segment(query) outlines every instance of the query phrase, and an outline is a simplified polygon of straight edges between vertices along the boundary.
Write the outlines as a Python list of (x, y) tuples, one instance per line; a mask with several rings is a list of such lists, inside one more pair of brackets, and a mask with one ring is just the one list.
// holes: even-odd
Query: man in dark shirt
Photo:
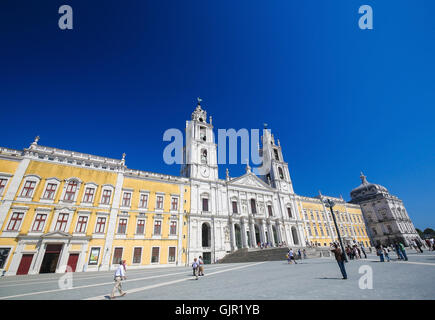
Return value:
[(339, 246), (335, 243), (334, 244), (333, 242), (331, 251), (335, 254), (335, 258), (338, 264), (343, 277), (343, 279), (347, 279), (347, 276), (345, 268), (343, 259), (343, 255), (342, 251)]

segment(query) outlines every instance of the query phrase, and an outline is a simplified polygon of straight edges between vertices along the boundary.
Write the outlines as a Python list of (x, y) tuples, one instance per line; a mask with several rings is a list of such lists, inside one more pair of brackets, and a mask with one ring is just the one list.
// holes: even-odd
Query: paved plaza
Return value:
[[(409, 262), (397, 261), (395, 253), (389, 253), (393, 260), (389, 262), (380, 263), (378, 257), (371, 254), (365, 259), (349, 261), (346, 265), (349, 280), (342, 280), (337, 263), (331, 258), (321, 258), (302, 260), (296, 265), (290, 265), (283, 261), (252, 263), (206, 265), (204, 276), (195, 281), (190, 267), (180, 267), (127, 270), (127, 280), (122, 284), (127, 295), (117, 300), (139, 299), (156, 300), (168, 299), (181, 300), (189, 299), (202, 300), (226, 300), (238, 299), (259, 300), (334, 299), (435, 299), (435, 253), (426, 251), (422, 254), (408, 251)], [(49, 274), (4, 277), (0, 279), (0, 299), (36, 299), (40, 300), (61, 299), (78, 299), (103, 300), (107, 298), (113, 287), (113, 272), (87, 272), (89, 273)], [(373, 271), (373, 289), (360, 289), (359, 280), (362, 275), (358, 271), (362, 265), (369, 265)], [(73, 283), (71, 289), (62, 289), (59, 285), (59, 279), (63, 286)]]

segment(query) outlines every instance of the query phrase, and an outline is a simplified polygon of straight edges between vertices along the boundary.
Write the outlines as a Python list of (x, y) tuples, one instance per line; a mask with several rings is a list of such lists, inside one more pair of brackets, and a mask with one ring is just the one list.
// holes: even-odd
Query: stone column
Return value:
[(266, 231), (266, 223), (265, 219), (261, 219), (260, 222), (261, 222), (260, 233), (261, 242), (265, 243), (267, 242)]
[(244, 248), (248, 248), (247, 234), (246, 232), (247, 230), (246, 226), (246, 222), (245, 218), (242, 217), (240, 220), (241, 221), (241, 225), (242, 241), (242, 247)]
[(250, 221), (250, 229), (251, 233), (250, 231), (251, 241), (251, 247), (256, 248), (257, 246), (255, 231), (254, 221), (252, 218)]
[(231, 217), (230, 218), (229, 222), (230, 224), (230, 233), (231, 243), (232, 251), (235, 251), (237, 249), (235, 235), (235, 225)]
[(275, 247), (275, 243), (274, 238), (272, 225), (270, 219), (267, 219), (267, 228), (269, 236), (269, 241), (273, 247), (274, 245)]

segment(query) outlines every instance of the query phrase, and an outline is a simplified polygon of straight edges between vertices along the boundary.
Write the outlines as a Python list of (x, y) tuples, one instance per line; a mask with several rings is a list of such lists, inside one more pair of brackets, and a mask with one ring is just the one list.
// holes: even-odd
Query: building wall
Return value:
[[(93, 156), (84, 157), (83, 162), (70, 152), (35, 145), (23, 152), (2, 148), (0, 152), (0, 179), (8, 180), (0, 193), (0, 254), (5, 255), (5, 248), (10, 250), (0, 271), (5, 271), (7, 275), (16, 274), (24, 254), (34, 254), (28, 273), (38, 273), (48, 244), (64, 244), (55, 272), (65, 272), (65, 267), (71, 254), (79, 254), (76, 271), (106, 270), (114, 267), (113, 253), (116, 247), (123, 247), (122, 257), (131, 268), (159, 265), (178, 265), (186, 263), (187, 241), (187, 214), (190, 210), (190, 189), (187, 179), (130, 170), (125, 167), (123, 160), (98, 158), (101, 164), (91, 160)], [(73, 180), (77, 182), (77, 188), (73, 201), (65, 201), (68, 183)], [(65, 229), (59, 232), (56, 227), (58, 216), (67, 212), (68, 217)], [(39, 231), (34, 231), (35, 217), (39, 214), (47, 215), (43, 228)], [(49, 200), (43, 198), (49, 182), (57, 185), (54, 198)], [(82, 215), (88, 219), (84, 233), (77, 231), (77, 222)], [(92, 202), (87, 203), (83, 200), (87, 186), (95, 189)], [(138, 218), (146, 219), (144, 235), (136, 235)], [(139, 196), (144, 190), (148, 195), (148, 207), (139, 208)], [(18, 226), (8, 231), (14, 213), (23, 214)], [(133, 263), (133, 254), (135, 246), (142, 248), (142, 256), (139, 263)], [(35, 183), (30, 196), (23, 196), (22, 192), (28, 180)], [(151, 251), (153, 247), (160, 247), (159, 261), (151, 264)], [(100, 233), (95, 232), (98, 217), (106, 218), (104, 231)], [(123, 191), (132, 192), (131, 205), (123, 206)], [(100, 249), (98, 260), (95, 264), (90, 264), (91, 249)], [(128, 220), (125, 234), (119, 234), (119, 220), (124, 218)], [(102, 204), (102, 195), (105, 188), (111, 191), (110, 203)], [(155, 235), (153, 225), (155, 219), (161, 219), (161, 235)], [(164, 195), (163, 209), (156, 209), (156, 194)], [(174, 261), (168, 261), (169, 246), (176, 248)], [(171, 197), (179, 198), (177, 210), (171, 210)], [(173, 220), (177, 223), (175, 235), (169, 235), (170, 224)], [(61, 164), (56, 156), (50, 156), (51, 152), (65, 155)]]

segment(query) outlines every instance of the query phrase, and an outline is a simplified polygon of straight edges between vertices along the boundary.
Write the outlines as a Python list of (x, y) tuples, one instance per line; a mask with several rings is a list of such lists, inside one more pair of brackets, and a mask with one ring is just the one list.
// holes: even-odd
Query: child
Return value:
[(196, 278), (196, 280), (198, 280), (199, 264), (197, 261), (197, 258), (194, 258), (194, 261), (192, 265), (193, 270), (193, 274)]

